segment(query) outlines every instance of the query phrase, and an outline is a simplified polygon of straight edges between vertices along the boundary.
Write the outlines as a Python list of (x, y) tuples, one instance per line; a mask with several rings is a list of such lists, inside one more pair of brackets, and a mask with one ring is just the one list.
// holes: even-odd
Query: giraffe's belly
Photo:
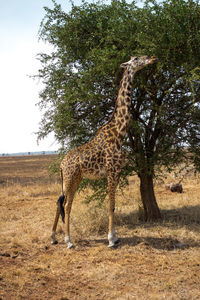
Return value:
[(104, 167), (97, 169), (93, 169), (85, 170), (87, 169), (83, 170), (85, 169), (82, 170), (82, 175), (83, 177), (88, 179), (97, 180), (103, 178), (107, 176), (106, 173), (106, 171)]

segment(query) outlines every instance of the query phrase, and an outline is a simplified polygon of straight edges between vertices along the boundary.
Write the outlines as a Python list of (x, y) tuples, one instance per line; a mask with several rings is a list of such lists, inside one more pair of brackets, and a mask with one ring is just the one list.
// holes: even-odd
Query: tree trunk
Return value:
[(140, 189), (142, 201), (144, 208), (144, 215), (145, 221), (154, 221), (160, 219), (161, 219), (161, 214), (158, 206), (156, 200), (154, 192), (153, 181), (153, 176), (145, 173), (143, 173), (139, 175), (140, 179)]

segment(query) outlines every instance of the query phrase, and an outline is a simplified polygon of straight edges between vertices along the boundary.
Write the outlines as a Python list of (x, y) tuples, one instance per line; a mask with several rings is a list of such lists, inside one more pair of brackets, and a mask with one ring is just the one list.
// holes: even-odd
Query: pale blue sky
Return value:
[[(6, 153), (48, 150), (57, 150), (58, 146), (54, 141), (54, 137), (50, 136), (43, 141), (38, 146), (36, 140), (36, 135), (34, 134), (38, 129), (41, 118), (41, 113), (35, 104), (39, 102), (39, 98), (38, 94), (41, 89), (41, 85), (36, 81), (29, 78), (27, 75), (36, 74), (40, 66), (39, 62), (36, 59), (36, 54), (42, 51), (48, 51), (49, 47), (41, 42), (38, 42), (38, 32), (40, 23), (45, 13), (43, 6), (53, 7), (52, 0), (0, 0), (0, 80), (1, 84), (0, 95), (0, 101), (1, 105), (0, 114), (0, 153)], [(71, 6), (67, 0), (58, 0), (57, 3), (60, 3), (64, 9), (70, 10)], [(81, 1), (75, 1), (78, 5)]]
[[(38, 42), (38, 32), (40, 23), (45, 13), (43, 6), (53, 7), (52, 0), (0, 0), (0, 82), (1, 86), (0, 91), (0, 153), (7, 153), (57, 150), (59, 148), (54, 139), (53, 135), (40, 142), (39, 146), (37, 145), (35, 132), (37, 132), (42, 114), (39, 109), (35, 104), (39, 102), (39, 98), (38, 94), (42, 87), (38, 82), (29, 78), (27, 75), (36, 74), (40, 66), (39, 61), (36, 60), (36, 53), (49, 51), (49, 46), (41, 42)], [(57, 0), (56, 2), (62, 5), (62, 8), (69, 11), (71, 7), (69, 0)], [(82, 0), (73, 0), (76, 5), (80, 4)]]

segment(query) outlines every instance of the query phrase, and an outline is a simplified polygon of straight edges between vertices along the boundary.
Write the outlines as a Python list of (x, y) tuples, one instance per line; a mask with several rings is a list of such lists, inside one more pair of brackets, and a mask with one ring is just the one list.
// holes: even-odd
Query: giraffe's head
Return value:
[(132, 70), (132, 71), (136, 72), (141, 69), (145, 67), (146, 65), (155, 63), (157, 59), (156, 57), (152, 56), (151, 57), (147, 56), (139, 56), (141, 57), (133, 56), (135, 57), (131, 57), (131, 59), (127, 62), (121, 64), (122, 69), (123, 68), (127, 68)]

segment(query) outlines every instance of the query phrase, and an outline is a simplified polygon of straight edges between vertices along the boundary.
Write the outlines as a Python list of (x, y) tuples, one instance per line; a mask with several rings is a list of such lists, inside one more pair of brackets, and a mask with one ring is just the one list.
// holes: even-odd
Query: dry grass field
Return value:
[[(58, 178), (49, 176), (48, 167), (51, 161), (55, 160), (57, 156), (27, 156), (23, 157), (0, 157), (0, 299), (84, 299), (139, 299), (144, 300), (159, 299), (200, 299), (200, 176), (188, 173), (183, 182), (184, 193), (178, 194), (165, 190), (164, 184), (155, 183), (156, 197), (163, 216), (163, 222), (146, 224), (138, 221), (139, 191), (139, 183), (136, 177), (130, 178), (130, 185), (123, 191), (117, 191), (116, 210), (116, 229), (121, 241), (120, 245), (115, 249), (107, 249), (107, 202), (102, 208), (97, 208), (95, 202), (88, 205), (83, 204), (84, 194), (77, 194), (72, 209), (72, 240), (76, 247), (68, 251), (63, 241), (63, 229), (61, 221), (58, 227), (58, 235), (59, 245), (50, 245), (50, 237), (56, 206), (56, 201), (60, 192), (60, 186)], [(167, 183), (172, 181), (172, 175), (168, 175)]]

